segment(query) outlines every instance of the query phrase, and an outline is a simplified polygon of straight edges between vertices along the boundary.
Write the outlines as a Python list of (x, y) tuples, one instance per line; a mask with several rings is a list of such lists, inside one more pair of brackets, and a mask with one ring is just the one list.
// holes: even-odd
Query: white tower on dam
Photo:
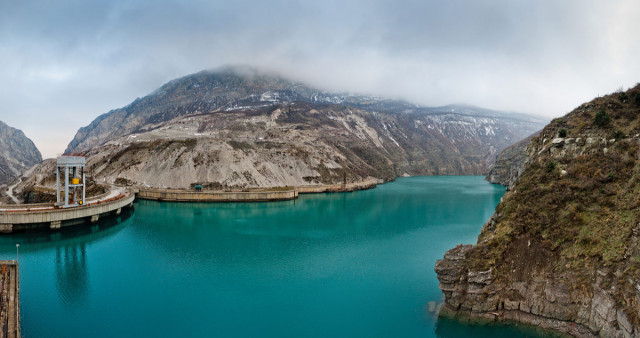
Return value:
[[(69, 207), (82, 205), (85, 201), (85, 177), (84, 168), (86, 164), (86, 159), (82, 156), (61, 156), (57, 158), (56, 177), (56, 206)], [(61, 180), (60, 173), (62, 169), (64, 177), (64, 190), (61, 189)], [(77, 195), (81, 192), (81, 196)], [(63, 196), (60, 195), (64, 192)]]

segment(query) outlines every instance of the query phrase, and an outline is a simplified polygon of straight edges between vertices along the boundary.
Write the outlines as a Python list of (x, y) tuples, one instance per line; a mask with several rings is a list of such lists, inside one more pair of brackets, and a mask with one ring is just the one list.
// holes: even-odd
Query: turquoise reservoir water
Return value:
[(436, 319), (427, 309), (428, 302), (442, 299), (433, 267), (446, 250), (460, 243), (473, 243), (503, 194), (504, 188), (488, 184), (480, 177), (417, 177), (400, 179), (372, 190), (349, 193), (303, 195), (298, 200), (285, 202), (204, 204), (137, 201), (133, 213), (92, 226), (70, 229), (55, 233), (0, 235), (0, 259), (15, 259), (15, 243), (20, 243), (20, 268), (22, 329), (25, 337), (407, 337), (494, 337), (535, 336), (534, 332), (513, 326), (473, 326)]

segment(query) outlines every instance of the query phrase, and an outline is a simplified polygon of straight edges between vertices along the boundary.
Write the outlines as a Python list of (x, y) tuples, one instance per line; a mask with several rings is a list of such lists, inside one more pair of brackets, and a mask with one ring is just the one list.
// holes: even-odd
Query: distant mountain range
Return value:
[(22, 131), (11, 127), (0, 121), (0, 185), (6, 184), (21, 174), (30, 167), (42, 161), (42, 157), (35, 145), (30, 139), (26, 137)]
[(151, 129), (158, 123), (168, 121), (176, 117), (199, 113), (222, 111), (254, 110), (275, 105), (296, 102), (303, 102), (311, 104), (326, 104), (343, 105), (371, 112), (436, 115), (451, 114), (460, 116), (483, 117), (512, 120), (532, 124), (541, 128), (547, 120), (533, 116), (510, 112), (503, 112), (466, 105), (451, 105), (440, 107), (423, 107), (403, 101), (379, 97), (328, 92), (311, 88), (299, 82), (292, 81), (275, 75), (263, 73), (248, 67), (226, 67), (216, 71), (204, 71), (170, 81), (149, 95), (135, 100), (130, 104), (122, 108), (113, 110), (96, 118), (91, 124), (80, 129), (65, 151), (68, 152), (85, 151), (96, 145), (100, 145), (111, 138)]
[(538, 117), (461, 105), (438, 107), (424, 107), (398, 100), (368, 96), (335, 93), (317, 90), (300, 83), (245, 67), (228, 67), (213, 71), (204, 71), (170, 81), (152, 93), (122, 108), (110, 111), (79, 130), (67, 148), (65, 153), (83, 153), (89, 156), (89, 169), (99, 179), (112, 182), (119, 180), (134, 184), (162, 187), (184, 188), (194, 184), (203, 184), (213, 187), (257, 187), (341, 182), (345, 178), (356, 181), (370, 176), (387, 180), (403, 175), (455, 175), (486, 174), (499, 151), (540, 129), (546, 121)]

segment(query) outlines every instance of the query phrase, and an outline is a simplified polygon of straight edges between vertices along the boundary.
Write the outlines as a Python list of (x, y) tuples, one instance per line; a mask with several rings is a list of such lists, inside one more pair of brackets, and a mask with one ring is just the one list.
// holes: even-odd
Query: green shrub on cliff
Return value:
[(626, 138), (626, 134), (623, 132), (619, 130), (618, 130), (613, 133), (612, 138), (613, 138), (618, 141), (619, 140)]
[(552, 172), (556, 167), (556, 163), (552, 161), (551, 161), (546, 164), (546, 171), (548, 172)]
[(618, 95), (618, 99), (622, 102), (626, 102), (628, 99), (628, 95), (624, 92), (620, 92)]
[(602, 110), (599, 110), (595, 116), (594, 123), (598, 126), (605, 126), (609, 124), (611, 119), (607, 112), (605, 110), (601, 109)]

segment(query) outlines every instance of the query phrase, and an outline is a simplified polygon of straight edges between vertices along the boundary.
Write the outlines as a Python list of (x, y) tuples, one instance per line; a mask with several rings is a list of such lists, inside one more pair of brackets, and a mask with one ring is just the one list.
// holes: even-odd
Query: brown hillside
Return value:
[[(639, 334), (640, 318), (640, 248), (638, 244), (640, 233), (640, 100), (640, 85), (629, 90), (601, 97), (580, 106), (565, 116), (554, 120), (532, 139), (527, 148), (526, 168), (511, 191), (505, 195), (491, 220), (484, 226), (476, 246), (461, 253), (466, 259), (454, 261), (446, 257), (435, 266), (450, 309), (477, 315), (491, 310), (505, 311), (505, 317), (563, 330), (582, 336), (593, 334), (611, 336)], [(479, 271), (486, 272), (489, 276), (477, 284), (470, 276)]]

